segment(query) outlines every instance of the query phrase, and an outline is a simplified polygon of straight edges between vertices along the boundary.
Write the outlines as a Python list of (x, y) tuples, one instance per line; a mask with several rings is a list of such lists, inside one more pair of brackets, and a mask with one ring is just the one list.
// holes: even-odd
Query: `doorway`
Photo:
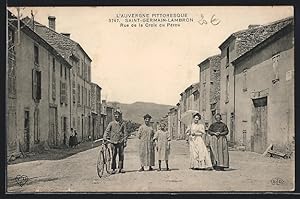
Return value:
[(49, 121), (50, 125), (49, 129), (50, 127), (49, 136), (49, 145), (52, 146), (57, 146), (58, 144), (58, 138), (57, 121), (57, 111), (56, 107), (50, 107), (50, 114)]
[(24, 115), (24, 145), (25, 143), (24, 147), (24, 151), (26, 152), (29, 152), (30, 146), (30, 130), (29, 111), (25, 110)]
[(254, 99), (253, 102), (254, 106), (253, 113), (253, 124), (254, 128), (253, 139), (253, 151), (259, 153), (263, 153), (267, 146), (267, 97), (262, 97), (264, 98)]

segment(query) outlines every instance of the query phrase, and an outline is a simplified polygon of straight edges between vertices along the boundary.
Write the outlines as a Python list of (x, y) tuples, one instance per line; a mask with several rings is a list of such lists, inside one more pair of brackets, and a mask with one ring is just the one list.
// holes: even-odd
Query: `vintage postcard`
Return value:
[(7, 7), (7, 127), (6, 131), (7, 147), (6, 193), (107, 192), (292, 192), (295, 188), (295, 129), (294, 106), (294, 6), (201, 6), (105, 7), (101, 6), (83, 7)]

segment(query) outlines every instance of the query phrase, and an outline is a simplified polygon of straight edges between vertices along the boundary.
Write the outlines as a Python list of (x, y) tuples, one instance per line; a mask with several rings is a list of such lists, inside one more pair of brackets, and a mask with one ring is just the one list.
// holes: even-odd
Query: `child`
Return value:
[(166, 124), (162, 123), (159, 125), (160, 129), (155, 134), (153, 140), (155, 140), (156, 144), (157, 157), (159, 165), (158, 171), (161, 171), (161, 161), (164, 160), (166, 164), (166, 170), (169, 171), (168, 158), (168, 157), (170, 153), (170, 136), (168, 131), (166, 131)]

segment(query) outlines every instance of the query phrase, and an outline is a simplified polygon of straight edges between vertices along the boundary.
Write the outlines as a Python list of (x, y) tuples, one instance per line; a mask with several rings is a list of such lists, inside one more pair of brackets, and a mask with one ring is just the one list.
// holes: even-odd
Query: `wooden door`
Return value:
[(30, 147), (30, 130), (29, 111), (25, 111), (24, 116), (24, 151), (27, 152), (29, 151)]
[(49, 118), (50, 122), (49, 120), (50, 125), (49, 138), (49, 145), (53, 146), (57, 146), (58, 144), (58, 139), (57, 122), (57, 109), (54, 107), (50, 107), (50, 116)]
[(266, 97), (264, 98), (254, 100), (254, 124), (253, 146), (254, 144), (253, 148), (254, 152), (261, 153), (263, 153), (265, 150), (267, 146), (267, 99)]

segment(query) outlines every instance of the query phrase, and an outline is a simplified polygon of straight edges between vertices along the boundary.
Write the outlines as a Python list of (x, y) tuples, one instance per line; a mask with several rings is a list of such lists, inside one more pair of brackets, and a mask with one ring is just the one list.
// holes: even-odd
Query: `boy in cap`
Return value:
[(112, 174), (116, 173), (116, 158), (117, 154), (119, 156), (118, 171), (120, 173), (126, 173), (123, 169), (124, 153), (124, 147), (126, 147), (127, 143), (127, 132), (125, 122), (123, 122), (122, 118), (122, 114), (120, 110), (115, 110), (114, 113), (115, 121), (110, 122), (105, 130), (103, 138), (105, 140), (110, 137), (112, 156), (112, 164), (111, 166), (112, 170)]

